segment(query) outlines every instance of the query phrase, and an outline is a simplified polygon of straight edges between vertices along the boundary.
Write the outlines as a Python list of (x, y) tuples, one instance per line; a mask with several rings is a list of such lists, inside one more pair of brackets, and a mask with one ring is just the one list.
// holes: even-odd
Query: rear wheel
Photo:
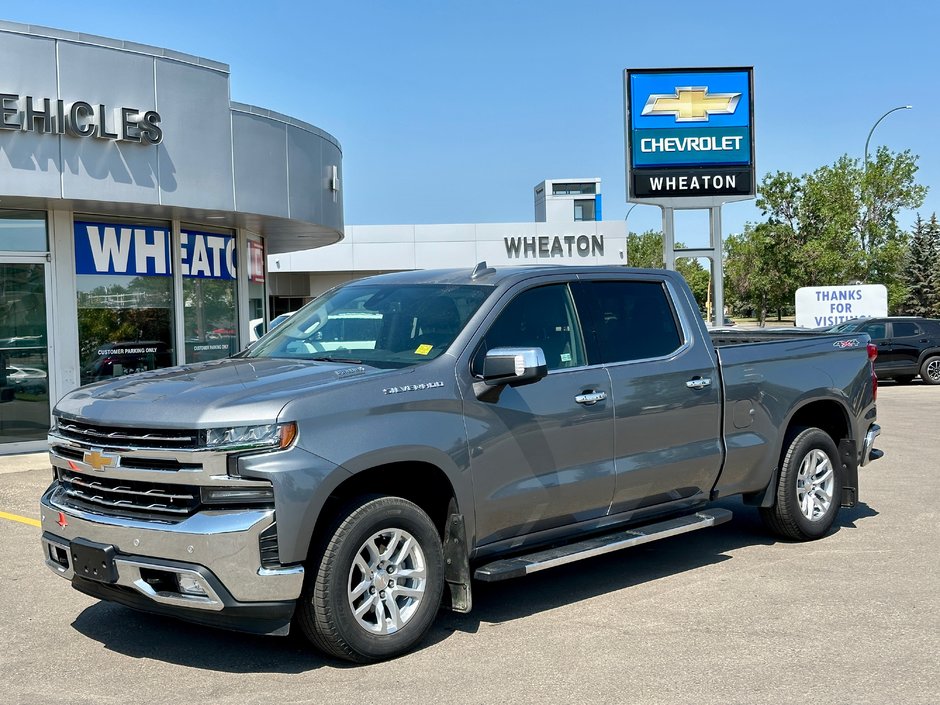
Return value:
[(443, 563), (441, 539), (432, 521), (417, 505), (398, 497), (362, 498), (343, 514), (319, 555), (315, 556), (299, 610), (299, 620), (305, 634), (314, 645), (330, 655), (357, 662), (373, 662), (404, 654), (423, 637), (433, 622), (440, 605), (443, 583)]
[(796, 434), (792, 439), (784, 455), (778, 482), (775, 502), (772, 507), (761, 509), (761, 516), (767, 526), (774, 532), (786, 538), (804, 541), (820, 538), (828, 532), (838, 512), (841, 500), (843, 471), (836, 445), (828, 434), (817, 428), (807, 428)]
[(940, 356), (931, 356), (923, 361), (920, 371), (920, 375), (923, 381), (928, 384), (940, 384)]

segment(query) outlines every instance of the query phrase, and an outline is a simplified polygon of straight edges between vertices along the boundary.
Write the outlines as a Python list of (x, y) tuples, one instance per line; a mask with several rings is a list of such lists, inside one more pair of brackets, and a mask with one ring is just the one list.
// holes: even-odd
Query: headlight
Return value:
[(234, 450), (263, 449), (278, 450), (286, 448), (295, 440), (297, 428), (294, 422), (279, 424), (269, 424), (208, 429), (203, 432), (203, 447), (214, 450)]

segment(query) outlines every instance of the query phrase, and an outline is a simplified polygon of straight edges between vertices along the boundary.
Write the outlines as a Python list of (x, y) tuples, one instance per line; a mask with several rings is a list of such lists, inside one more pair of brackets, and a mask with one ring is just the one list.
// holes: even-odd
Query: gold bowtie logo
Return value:
[(105, 454), (98, 450), (88, 451), (83, 454), (83, 462), (93, 468), (95, 471), (100, 472), (107, 468), (115, 468), (119, 466), (120, 456)]
[(741, 97), (741, 93), (721, 93), (709, 94), (707, 87), (677, 87), (674, 94), (651, 94), (640, 115), (674, 115), (677, 122), (707, 122), (711, 114), (733, 114)]

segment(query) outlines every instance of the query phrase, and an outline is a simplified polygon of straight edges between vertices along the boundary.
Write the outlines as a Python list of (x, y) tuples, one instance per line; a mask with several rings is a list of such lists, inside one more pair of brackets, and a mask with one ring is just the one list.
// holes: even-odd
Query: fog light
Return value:
[(190, 575), (177, 574), (177, 581), (180, 593), (185, 594), (201, 596), (208, 596), (204, 588), (203, 588), (200, 580)]

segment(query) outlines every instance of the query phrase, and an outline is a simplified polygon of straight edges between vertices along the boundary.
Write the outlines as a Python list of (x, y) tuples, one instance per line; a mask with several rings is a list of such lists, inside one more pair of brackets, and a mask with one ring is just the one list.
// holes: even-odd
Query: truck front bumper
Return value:
[(167, 614), (196, 622), (257, 633), (286, 633), (303, 583), (302, 566), (262, 568), (259, 542), (261, 533), (275, 522), (273, 508), (202, 511), (176, 523), (148, 521), (79, 511), (58, 501), (61, 488), (55, 482), (41, 498), (42, 543), (46, 565), (56, 574), (71, 581), (73, 587), (90, 595), (158, 614)]

